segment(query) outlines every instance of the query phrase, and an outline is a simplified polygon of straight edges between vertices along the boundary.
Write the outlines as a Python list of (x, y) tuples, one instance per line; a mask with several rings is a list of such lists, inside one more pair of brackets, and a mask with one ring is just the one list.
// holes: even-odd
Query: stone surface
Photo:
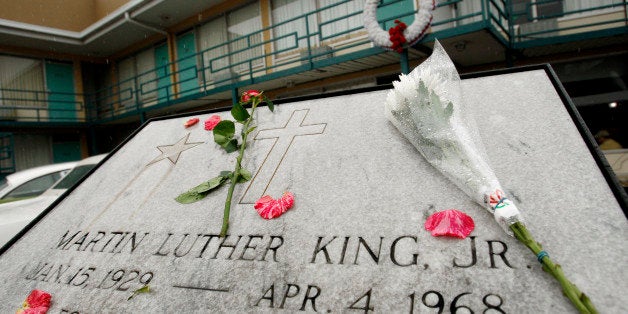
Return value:
[[(514, 239), (504, 234), (493, 218), (429, 165), (383, 116), (385, 90), (278, 105), (273, 115), (264, 107), (257, 112), (258, 127), (245, 155), (245, 167), (253, 172), (255, 179), (236, 188), (228, 238), (218, 239), (227, 187), (222, 187), (198, 203), (183, 205), (173, 201), (178, 194), (234, 166), (236, 154), (225, 154), (200, 123), (187, 129), (182, 126), (191, 116), (154, 121), (144, 127), (27, 233), (0, 256), (0, 313), (13, 313), (32, 289), (42, 289), (52, 294), (52, 313), (118, 313), (293, 312), (301, 310), (323, 312), (411, 312), (464, 311), (462, 305), (478, 314), (490, 308), (493, 313), (566, 313), (575, 312), (551, 277), (542, 271), (534, 255)], [(628, 224), (618, 204), (544, 70), (537, 70), (463, 80), (463, 86), (468, 105), (472, 106), (490, 161), (500, 181), (521, 208), (531, 232), (578, 286), (589, 295), (602, 313), (628, 313), (627, 294)], [(466, 240), (432, 237), (422, 226), (430, 213), (451, 208), (462, 210), (475, 220), (476, 228)], [(276, 220), (260, 219), (252, 204), (265, 193), (277, 198), (286, 190), (295, 193), (295, 207)], [(126, 300), (146, 282), (152, 291)], [(201, 122), (212, 114), (200, 114)]]

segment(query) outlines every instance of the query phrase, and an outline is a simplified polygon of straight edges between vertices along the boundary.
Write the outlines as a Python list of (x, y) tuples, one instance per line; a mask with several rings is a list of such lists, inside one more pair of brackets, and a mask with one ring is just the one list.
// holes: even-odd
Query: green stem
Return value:
[(249, 126), (253, 120), (253, 116), (257, 103), (254, 101), (250, 115), (248, 119), (244, 122), (242, 127), (241, 134), (242, 142), (239, 150), (239, 154), (237, 158), (235, 168), (233, 172), (230, 180), (230, 184), (227, 195), (223, 216), (223, 221), (221, 230), (220, 237), (225, 237), (227, 233), (229, 225), (229, 220), (231, 204), (233, 194), (235, 187), (240, 177), (241, 164), (246, 146), (247, 139)]
[[(560, 284), (566, 297), (570, 300), (580, 313), (587, 313), (591, 314), (598, 313), (589, 298), (577, 288), (578, 287), (569, 281), (564, 274), (560, 265), (553, 263), (549, 257), (546, 254), (541, 260), (543, 270), (551, 274)], [(515, 237), (527, 247), (536, 255), (538, 256), (542, 249), (541, 245), (534, 240), (532, 236), (523, 223), (519, 222), (510, 225), (510, 229), (514, 232)]]

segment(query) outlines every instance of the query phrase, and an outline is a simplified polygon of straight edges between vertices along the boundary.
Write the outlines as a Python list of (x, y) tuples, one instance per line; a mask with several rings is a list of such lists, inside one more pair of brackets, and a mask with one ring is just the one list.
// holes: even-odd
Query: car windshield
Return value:
[(2, 178), (1, 180), (0, 178), (0, 190), (1, 190), (8, 186), (8, 180), (7, 182), (6, 178)]
[(68, 189), (75, 184), (92, 169), (97, 165), (95, 164), (87, 164), (85, 165), (77, 166), (62, 179), (53, 186), (52, 189)]
[(33, 179), (26, 182), (18, 186), (1, 198), (4, 200), (15, 200), (17, 199), (33, 197), (41, 194), (58, 181), (64, 174), (67, 170), (63, 170), (44, 175)]

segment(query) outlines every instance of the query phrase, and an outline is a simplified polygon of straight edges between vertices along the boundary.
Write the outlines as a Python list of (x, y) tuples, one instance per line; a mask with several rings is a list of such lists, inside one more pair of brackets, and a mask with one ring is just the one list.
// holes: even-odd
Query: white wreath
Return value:
[[(424, 36), (433, 18), (432, 13), (436, 5), (434, 0), (419, 0), (419, 11), (415, 14), (413, 23), (405, 29), (403, 34), (409, 46), (410, 46), (417, 42)], [(377, 46), (388, 49), (391, 49), (393, 44), (390, 38), (389, 33), (381, 28), (376, 17), (376, 11), (380, 0), (366, 0), (364, 8), (364, 25), (368, 32), (368, 35), (371, 41)]]

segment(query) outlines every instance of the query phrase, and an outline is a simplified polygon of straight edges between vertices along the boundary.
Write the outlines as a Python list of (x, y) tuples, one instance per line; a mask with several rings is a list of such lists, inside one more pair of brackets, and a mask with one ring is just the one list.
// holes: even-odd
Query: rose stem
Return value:
[(247, 139), (249, 126), (253, 119), (253, 115), (256, 107), (259, 101), (254, 96), (253, 101), (252, 109), (249, 117), (244, 123), (241, 131), (242, 143), (240, 147), (239, 154), (237, 158), (235, 168), (230, 179), (230, 185), (225, 203), (223, 218), (223, 222), (220, 234), (220, 237), (225, 237), (227, 233), (229, 225), (229, 219), (231, 203), (234, 190), (240, 176), (241, 164), (246, 146)]
[[(580, 313), (589, 313), (591, 314), (598, 313), (591, 301), (587, 296), (578, 289), (576, 285), (570, 282), (565, 276), (560, 265), (553, 263), (547, 254), (544, 254), (541, 258), (541, 262), (543, 270), (550, 273), (560, 284), (563, 290), (563, 292), (571, 301)], [(519, 222), (510, 225), (510, 229), (514, 232), (515, 237), (533, 252), (537, 257), (542, 250), (541, 245), (534, 240), (532, 236), (523, 223)]]

